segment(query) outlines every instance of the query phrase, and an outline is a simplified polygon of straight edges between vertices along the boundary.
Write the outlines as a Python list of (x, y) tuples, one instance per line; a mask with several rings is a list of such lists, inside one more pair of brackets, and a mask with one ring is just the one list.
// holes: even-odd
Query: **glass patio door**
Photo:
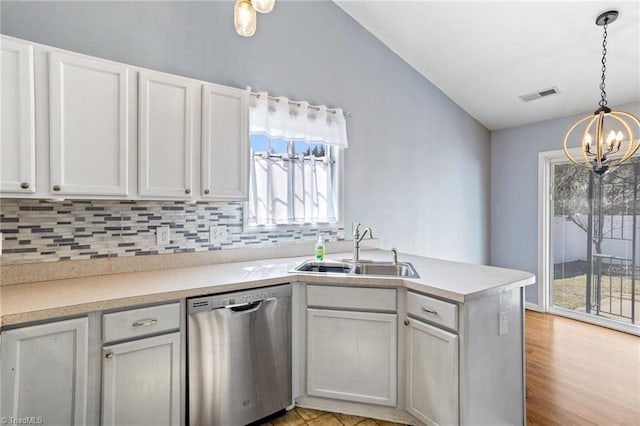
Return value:
[(549, 291), (549, 311), (619, 329), (640, 332), (640, 237), (640, 159), (635, 158), (602, 176), (597, 176), (586, 170), (567, 163), (551, 163), (550, 207), (551, 217), (549, 222), (551, 247)]

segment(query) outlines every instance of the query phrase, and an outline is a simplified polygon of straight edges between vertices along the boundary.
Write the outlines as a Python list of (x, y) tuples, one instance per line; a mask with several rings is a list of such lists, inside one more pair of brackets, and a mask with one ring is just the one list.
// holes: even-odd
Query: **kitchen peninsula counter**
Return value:
[[(281, 258), (215, 264), (211, 265), (71, 278), (0, 286), (0, 310), (2, 327), (18, 324), (76, 315), (97, 311), (181, 299), (181, 298), (296, 282), (375, 287), (402, 287), (461, 303), (535, 283), (535, 275), (527, 272), (404, 254), (400, 254), (400, 261), (413, 263), (420, 277), (413, 278), (290, 272), (300, 262), (308, 260), (309, 256)], [(368, 250), (362, 252), (362, 258), (379, 261), (391, 261), (391, 253), (384, 250)], [(331, 254), (328, 259), (350, 259), (351, 252)]]

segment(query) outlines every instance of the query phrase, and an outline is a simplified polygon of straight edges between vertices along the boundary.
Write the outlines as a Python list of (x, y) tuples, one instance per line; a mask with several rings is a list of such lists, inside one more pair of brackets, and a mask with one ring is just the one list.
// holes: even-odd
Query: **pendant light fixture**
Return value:
[(236, 32), (240, 35), (245, 37), (249, 37), (253, 36), (256, 30), (256, 12), (252, 5), (250, 0), (237, 0), (234, 9), (234, 24)]
[(236, 0), (234, 11), (234, 24), (236, 32), (240, 35), (246, 37), (250, 37), (255, 34), (257, 21), (256, 12), (263, 13), (268, 13), (272, 11), (276, 0)]
[(272, 11), (274, 7), (275, 1), (276, 0), (251, 0), (251, 2), (255, 10), (259, 13), (268, 13)]
[[(595, 23), (603, 27), (602, 58), (602, 72), (600, 85), (601, 97), (598, 108), (595, 112), (577, 121), (569, 130), (565, 136), (563, 143), (563, 150), (568, 159), (576, 165), (590, 169), (596, 174), (603, 175), (613, 167), (623, 163), (633, 156), (640, 146), (640, 141), (634, 139), (640, 132), (640, 120), (629, 112), (615, 111), (607, 107), (605, 83), (608, 26), (618, 18), (618, 11), (612, 10), (603, 13), (598, 16)], [(569, 153), (569, 146), (581, 144), (582, 157), (579, 161)]]

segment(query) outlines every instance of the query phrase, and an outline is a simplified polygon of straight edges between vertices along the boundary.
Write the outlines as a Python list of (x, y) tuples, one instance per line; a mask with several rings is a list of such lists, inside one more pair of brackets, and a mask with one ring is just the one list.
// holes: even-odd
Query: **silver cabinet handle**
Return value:
[(422, 306), (422, 311), (429, 313), (429, 314), (438, 315), (438, 312), (434, 310), (428, 308), (424, 306)]
[(145, 320), (140, 320), (133, 323), (133, 327), (137, 327), (154, 325), (158, 323), (158, 320), (156, 319), (143, 319)]
[(105, 358), (109, 360), (112, 359), (114, 354), (110, 352), (105, 354)]
[(56, 192), (61, 190), (61, 186), (59, 185), (54, 185), (53, 188), (54, 192), (55, 190)]
[(209, 189), (205, 189), (204, 192), (205, 195), (207, 195), (211, 192), (210, 191)]
[(191, 190), (187, 188), (186, 190), (185, 188), (185, 194), (190, 194), (191, 192)]
[(30, 185), (28, 182), (22, 182), (20, 185), (21, 189), (29, 189)]

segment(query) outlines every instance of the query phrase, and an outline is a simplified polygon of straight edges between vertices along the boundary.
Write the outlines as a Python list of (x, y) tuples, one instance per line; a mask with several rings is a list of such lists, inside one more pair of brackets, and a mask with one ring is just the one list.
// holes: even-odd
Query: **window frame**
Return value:
[[(249, 199), (243, 202), (243, 220), (242, 222), (243, 232), (257, 232), (273, 230), (291, 229), (301, 231), (312, 229), (322, 231), (333, 231), (344, 228), (344, 154), (345, 147), (335, 145), (319, 141), (316, 143), (323, 143), (330, 151), (331, 158), (334, 162), (334, 183), (333, 181), (336, 222), (300, 223), (258, 224), (249, 224)], [(251, 136), (250, 134), (249, 147), (250, 151), (249, 156), (249, 161), (253, 163), (253, 154), (251, 146)], [(289, 145), (288, 153), (291, 154), (291, 146), (298, 140), (282, 139), (287, 141)], [(251, 163), (248, 172), (250, 174), (253, 167)], [(250, 182), (250, 176), (248, 176), (248, 181)], [(303, 139), (298, 141), (306, 142)]]

